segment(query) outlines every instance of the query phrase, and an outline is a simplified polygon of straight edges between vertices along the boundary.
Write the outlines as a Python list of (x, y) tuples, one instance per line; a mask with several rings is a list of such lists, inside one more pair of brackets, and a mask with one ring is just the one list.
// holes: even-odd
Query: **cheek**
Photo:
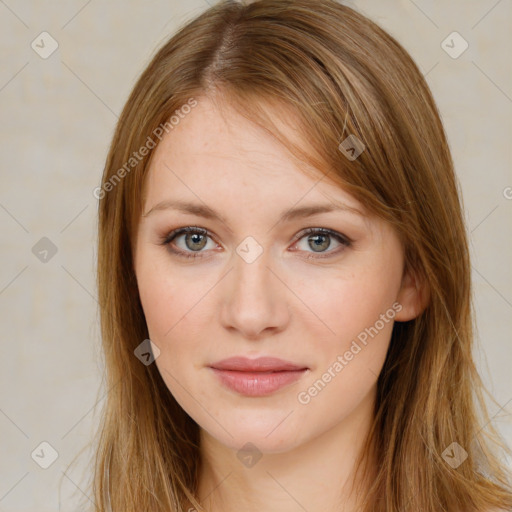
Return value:
[[(194, 270), (193, 266), (176, 271), (172, 269), (166, 260), (156, 255), (150, 260), (149, 254), (145, 261), (141, 258), (141, 263), (137, 270), (137, 279), (140, 298), (150, 338), (161, 351), (155, 362), (168, 386), (176, 397), (180, 395), (180, 386), (173, 377), (174, 375), (180, 383), (187, 380), (191, 370), (198, 369), (206, 360), (205, 343), (208, 343), (208, 335), (214, 328), (210, 319), (212, 315), (207, 310), (212, 309), (209, 294), (219, 278), (210, 274)], [(155, 263), (148, 264), (149, 260)]]
[[(199, 333), (208, 327), (198, 325), (196, 316), (201, 305), (200, 299), (206, 290), (194, 279), (185, 279), (179, 275), (169, 275), (169, 271), (162, 267), (145, 267), (141, 265), (137, 273), (139, 293), (148, 329), (150, 339), (156, 344), (160, 351), (155, 363), (168, 389), (184, 409), (188, 411), (191, 404), (190, 393), (192, 389), (189, 381), (195, 366), (202, 361), (200, 340), (205, 338)], [(194, 388), (193, 393), (196, 400), (203, 401), (202, 390)]]
[[(139, 295), (150, 334), (157, 340), (162, 340), (169, 335), (169, 339), (182, 323), (186, 323), (188, 314), (194, 312), (211, 286), (201, 277), (190, 272), (180, 272), (172, 270), (165, 258), (160, 255), (153, 256), (149, 254), (145, 258), (143, 253), (136, 271)], [(151, 260), (154, 264), (148, 264)]]
[[(322, 344), (329, 339), (339, 342), (339, 348), (354, 338), (361, 332), (374, 325), (385, 312), (391, 307), (396, 297), (399, 284), (396, 274), (391, 268), (384, 269), (377, 265), (368, 265), (346, 271), (326, 273), (324, 277), (318, 274), (314, 276), (304, 276), (297, 283), (296, 294), (303, 302), (307, 308), (306, 313), (301, 314), (303, 321), (308, 323), (311, 329), (316, 322), (316, 330), (320, 335), (323, 331)], [(379, 321), (379, 330), (385, 330)]]
[(302, 332), (309, 332), (307, 354), (314, 354), (315, 365), (310, 378), (297, 397), (297, 401), (310, 412), (325, 410), (332, 407), (342, 415), (356, 405), (365, 396), (375, 383), (383, 365), (389, 345), (397, 308), (393, 308), (399, 284), (400, 268), (367, 261), (365, 265), (354, 267), (349, 271), (333, 273), (326, 279), (311, 279), (305, 276), (300, 282), (298, 292), (313, 313), (303, 316)]
[[(326, 282), (322, 291), (314, 288), (303, 288), (302, 293), (310, 299), (311, 309), (318, 312), (323, 322), (315, 330), (309, 329), (309, 341), (308, 354), (314, 354), (315, 365), (312, 369), (310, 377), (298, 391), (295, 397), (300, 412), (299, 417), (306, 414), (310, 422), (320, 429), (335, 425), (354, 410), (374, 388), (386, 356), (392, 332), (396, 311), (393, 307), (396, 288), (395, 282), (385, 280), (377, 283), (378, 273), (356, 272)], [(324, 328), (324, 323), (331, 329)]]

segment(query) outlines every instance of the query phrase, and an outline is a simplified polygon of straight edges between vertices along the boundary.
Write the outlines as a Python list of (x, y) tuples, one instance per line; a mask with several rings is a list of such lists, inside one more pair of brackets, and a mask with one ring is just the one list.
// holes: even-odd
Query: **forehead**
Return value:
[[(222, 209), (230, 205), (259, 208), (263, 203), (267, 209), (276, 204), (281, 212), (283, 204), (291, 206), (299, 202), (329, 200), (362, 209), (360, 204), (352, 196), (324, 178), (325, 171), (309, 168), (268, 132), (239, 113), (224, 102), (220, 105), (203, 97), (194, 109), (184, 117), (174, 129), (165, 135), (155, 151), (146, 178), (145, 189), (146, 203), (144, 211), (159, 201), (170, 199), (197, 199)], [(305, 143), (295, 126), (293, 116), (281, 109), (269, 112), (272, 120), (284, 136), (303, 147)]]

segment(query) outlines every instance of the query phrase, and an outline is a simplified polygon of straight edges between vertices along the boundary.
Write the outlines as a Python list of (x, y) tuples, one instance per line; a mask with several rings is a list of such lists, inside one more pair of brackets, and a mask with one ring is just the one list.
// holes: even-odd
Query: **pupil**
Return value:
[[(312, 237), (314, 240), (314, 246), (312, 247), (316, 252), (320, 252), (321, 251), (316, 251), (317, 248), (323, 249), (327, 249), (330, 245), (328, 241), (326, 245), (325, 242), (328, 238), (327, 235), (315, 235)], [(322, 239), (323, 239), (323, 245), (321, 240), (320, 240), (320, 244), (318, 239)], [(321, 246), (324, 245), (324, 247)]]
[[(194, 234), (189, 234), (186, 238), (187, 242), (190, 238), (193, 244), (201, 244), (201, 238), (204, 237), (202, 234), (192, 233)], [(195, 248), (190, 247), (188, 248), (192, 250), (196, 249), (200, 249), (204, 247), (204, 242), (200, 247)], [(188, 247), (188, 242), (187, 245)]]

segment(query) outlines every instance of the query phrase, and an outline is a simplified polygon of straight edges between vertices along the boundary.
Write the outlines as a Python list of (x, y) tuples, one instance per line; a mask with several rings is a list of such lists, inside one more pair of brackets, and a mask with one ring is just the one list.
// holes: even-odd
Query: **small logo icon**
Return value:
[(255, 261), (263, 252), (263, 247), (251, 236), (244, 239), (237, 247), (236, 251), (247, 263), (251, 263)]
[(357, 159), (360, 154), (364, 151), (366, 147), (362, 141), (358, 137), (354, 135), (349, 135), (345, 140), (341, 142), (338, 148), (344, 155), (348, 160), (353, 161)]
[(46, 469), (52, 465), (59, 456), (58, 452), (54, 449), (52, 445), (45, 441), (43, 441), (35, 448), (31, 454), (31, 458), (43, 469)]
[(457, 59), (466, 51), (469, 46), (468, 42), (462, 37), (460, 33), (454, 31), (447, 36), (442, 42), (441, 45), (442, 49), (453, 59)]
[(467, 458), (468, 454), (461, 445), (460, 446), (457, 442), (453, 442), (443, 451), (442, 456), (445, 461), (453, 468), (455, 469), (461, 465)]
[(51, 240), (46, 237), (42, 237), (32, 248), (32, 253), (43, 263), (47, 263), (57, 252), (57, 247)]
[(49, 58), (55, 51), (59, 46), (57, 41), (47, 32), (43, 31), (32, 41), (31, 46), (34, 51), (43, 59)]
[(252, 443), (248, 442), (237, 452), (237, 457), (246, 467), (251, 468), (261, 459), (262, 455), (261, 451)]
[(150, 339), (146, 339), (135, 348), (134, 352), (135, 356), (145, 365), (148, 366), (156, 360), (160, 354), (160, 349)]

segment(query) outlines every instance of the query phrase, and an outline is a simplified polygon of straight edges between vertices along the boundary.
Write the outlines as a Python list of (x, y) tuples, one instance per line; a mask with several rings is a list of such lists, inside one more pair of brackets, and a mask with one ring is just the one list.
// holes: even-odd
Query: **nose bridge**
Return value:
[(256, 246), (253, 241), (243, 241), (237, 249), (237, 253), (234, 257), (234, 268), (232, 274), (234, 293), (238, 301), (245, 300), (256, 300), (260, 301), (271, 302), (275, 297), (274, 283), (272, 283), (272, 278), (275, 278), (270, 270), (271, 263), (270, 252), (266, 250), (260, 245)]
[(237, 254), (233, 255), (233, 269), (230, 273), (230, 278), (227, 295), (224, 302), (221, 318), (226, 328), (235, 328), (248, 337), (254, 337), (267, 328), (282, 328), (287, 321), (288, 310), (285, 295), (280, 288), (284, 285), (274, 276), (272, 270), (271, 253), (258, 244), (254, 240), (244, 240), (237, 248)]

